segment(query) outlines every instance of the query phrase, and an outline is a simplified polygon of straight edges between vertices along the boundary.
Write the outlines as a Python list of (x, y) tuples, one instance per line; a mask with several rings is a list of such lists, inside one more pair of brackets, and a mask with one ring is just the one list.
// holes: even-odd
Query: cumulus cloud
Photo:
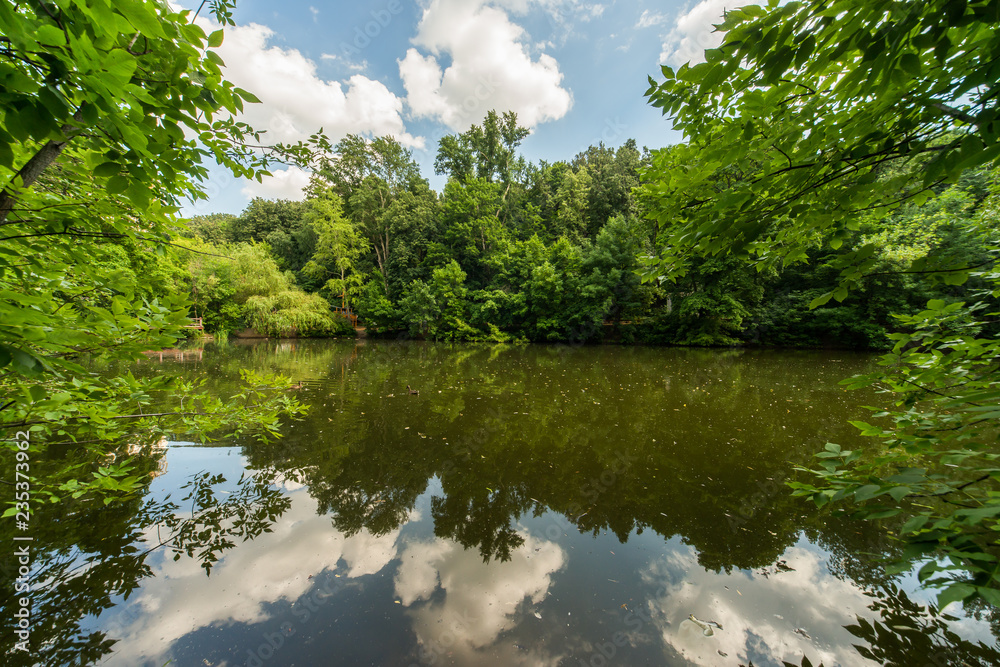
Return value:
[(722, 18), (725, 10), (734, 8), (733, 0), (703, 0), (686, 12), (677, 18), (674, 28), (665, 38), (660, 61), (665, 64), (679, 66), (689, 62), (693, 64), (704, 62), (704, 50), (717, 47), (722, 43), (723, 33), (716, 31), (714, 25), (722, 22)]
[[(476, 550), (468, 550), (452, 540), (408, 543), (400, 554), (401, 564), (394, 580), (396, 594), (413, 619), (413, 629), (423, 650), (431, 654), (445, 650), (460, 664), (478, 664), (476, 652), (488, 647), (492, 657), (489, 664), (525, 664), (523, 659), (493, 653), (509, 648), (495, 644), (501, 634), (516, 625), (524, 603), (535, 606), (547, 597), (553, 582), (553, 575), (564, 567), (568, 555), (555, 543), (522, 533), (526, 542), (512, 552), (511, 561), (485, 564)], [(558, 664), (558, 659), (536, 659), (533, 664)]]
[[(225, 76), (236, 85), (252, 92), (261, 100), (261, 104), (247, 104), (241, 119), (258, 129), (266, 131), (265, 140), (269, 142), (298, 142), (322, 129), (334, 143), (350, 133), (393, 136), (405, 146), (421, 148), (424, 140), (408, 133), (403, 118), (403, 101), (380, 82), (357, 73), (343, 82), (321, 78), (317, 73), (317, 64), (296, 49), (282, 48), (273, 44), (274, 32), (265, 25), (249, 24), (227, 28), (224, 43), (217, 50), (225, 62)], [(250, 183), (243, 188), (244, 195), (301, 199), (301, 190), (295, 189), (308, 183), (302, 170), (289, 169), (264, 180), (264, 184)], [(206, 19), (198, 20), (208, 32), (217, 28)], [(347, 62), (349, 69), (362, 69), (364, 65), (356, 67)]]
[[(407, 92), (406, 101), (415, 116), (438, 119), (454, 130), (462, 130), (481, 120), (490, 109), (515, 111), (522, 126), (533, 127), (544, 122), (561, 118), (568, 112), (572, 104), (571, 93), (562, 86), (563, 76), (558, 63), (552, 56), (543, 53), (533, 59), (530, 43), (523, 28), (512, 22), (506, 10), (524, 12), (531, 4), (526, 0), (501, 0), (493, 4), (484, 0), (432, 0), (425, 8), (412, 47), (399, 63), (400, 74)], [(443, 67), (440, 60), (442, 56), (451, 63)]]
[(244, 118), (254, 126), (268, 131), (269, 139), (279, 141), (299, 141), (322, 128), (332, 140), (336, 140), (350, 133), (370, 133), (374, 135), (391, 135), (407, 146), (419, 145), (420, 141), (407, 133), (402, 116), (402, 101), (382, 83), (360, 75), (351, 76), (346, 83), (324, 80), (317, 75), (316, 64), (296, 49), (286, 49), (270, 44), (274, 34), (270, 28), (257, 24), (228, 28), (223, 45), (217, 50), (226, 63), (225, 74), (237, 86), (252, 91), (263, 103), (247, 105)]
[[(870, 602), (863, 591), (852, 582), (839, 579), (829, 573), (821, 553), (797, 546), (787, 550), (782, 557), (789, 570), (768, 576), (742, 571), (726, 576), (704, 570), (697, 563), (697, 553), (689, 547), (680, 549), (650, 563), (641, 573), (646, 584), (661, 591), (651, 599), (650, 610), (664, 642), (693, 665), (719, 665), (719, 652), (730, 655), (732, 660), (763, 656), (768, 663), (781, 664), (782, 660), (795, 661), (804, 654), (819, 663), (861, 667), (869, 664), (853, 646), (858, 640), (844, 628), (857, 620), (852, 610), (864, 610)], [(692, 613), (701, 620), (715, 621), (723, 627), (707, 639), (700, 627), (687, 618)]]
[(304, 189), (309, 185), (310, 173), (300, 168), (292, 166), (285, 169), (271, 170), (272, 176), (263, 178), (262, 182), (248, 181), (241, 191), (247, 198), (262, 197), (268, 199), (286, 199), (298, 201), (304, 198)]
[(347, 69), (354, 71), (363, 71), (369, 68), (369, 64), (367, 60), (363, 60), (360, 62), (353, 62), (346, 58), (330, 53), (322, 53), (319, 59), (326, 61), (332, 61)]
[[(118, 615), (110, 618), (110, 633), (120, 639), (108, 665), (164, 664), (169, 659), (172, 643), (189, 634), (210, 626), (238, 623), (255, 624), (269, 619), (269, 607), (279, 600), (294, 602), (310, 591), (314, 584), (310, 577), (323, 571), (336, 569), (342, 560), (348, 569), (343, 576), (349, 579), (379, 572), (396, 557), (399, 530), (378, 537), (365, 530), (349, 537), (330, 529), (330, 517), (317, 513), (317, 502), (303, 491), (291, 494), (293, 502), (289, 511), (272, 526), (273, 530), (225, 554), (207, 577), (196, 560), (191, 558), (165, 559), (152, 567), (154, 576), (146, 579), (127, 607), (117, 610)], [(155, 528), (149, 531), (147, 539), (154, 544), (158, 540)]]
[(554, 21), (561, 22), (577, 18), (584, 21), (602, 15), (607, 6), (599, 3), (589, 3), (578, 0), (490, 0), (490, 4), (509, 10), (516, 14), (526, 14), (534, 7), (538, 7), (545, 11)]

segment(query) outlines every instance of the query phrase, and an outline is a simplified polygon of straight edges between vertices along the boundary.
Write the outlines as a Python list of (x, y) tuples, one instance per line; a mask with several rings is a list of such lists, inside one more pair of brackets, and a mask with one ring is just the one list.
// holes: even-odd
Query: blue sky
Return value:
[[(259, 95), (263, 103), (249, 108), (246, 119), (275, 140), (300, 140), (322, 127), (334, 143), (348, 133), (394, 136), (408, 146), (434, 189), (442, 190), (445, 179), (432, 173), (439, 138), (478, 124), (489, 109), (514, 110), (532, 133), (522, 144), (522, 153), (530, 162), (568, 160), (597, 141), (616, 147), (633, 137), (641, 147), (657, 148), (679, 141), (666, 119), (646, 104), (647, 75), (657, 75), (661, 63), (675, 65), (700, 58), (701, 51), (718, 43), (712, 27), (732, 0), (637, 2), (574, 0), (376, 0), (372, 2), (322, 2), (318, 0), (239, 0), (235, 14), (237, 27), (228, 29), (220, 53), (227, 63), (227, 78)], [(251, 197), (297, 198), (309, 175), (297, 169), (279, 170), (262, 184), (248, 183), (216, 171), (208, 187), (210, 201), (189, 207), (184, 213), (239, 212)], [(182, 0), (184, 6), (196, 6), (195, 0)]]

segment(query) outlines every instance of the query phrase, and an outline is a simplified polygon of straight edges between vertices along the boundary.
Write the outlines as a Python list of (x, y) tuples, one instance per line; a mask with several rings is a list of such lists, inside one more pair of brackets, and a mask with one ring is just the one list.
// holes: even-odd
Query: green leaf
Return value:
[(41, 365), (35, 357), (22, 350), (15, 348), (7, 348), (12, 358), (14, 368), (23, 374), (32, 375), (41, 370)]
[(217, 48), (223, 44), (224, 36), (224, 31), (222, 28), (211, 33), (208, 37), (208, 48)]
[(930, 517), (923, 515), (917, 515), (906, 521), (900, 529), (900, 534), (908, 534), (913, 533), (923, 528), (930, 519)]
[(987, 602), (995, 607), (1000, 607), (1000, 592), (995, 588), (991, 588), (983, 586), (977, 586), (976, 591), (980, 596), (984, 598)]
[(968, 280), (969, 276), (969, 272), (952, 272), (944, 274), (942, 279), (946, 285), (957, 286), (965, 284)]
[(881, 487), (878, 485), (864, 485), (856, 490), (854, 493), (855, 501), (860, 502), (872, 499), (881, 491)]
[(240, 88), (235, 88), (235, 93), (241, 98), (248, 102), (256, 104), (260, 104), (261, 100), (257, 96), (250, 92)]
[(900, 60), (900, 65), (903, 70), (912, 75), (918, 75), (921, 71), (921, 64), (920, 59), (915, 53), (904, 53)]
[(809, 309), (815, 309), (819, 307), (828, 303), (833, 296), (833, 292), (830, 292), (823, 295), (812, 300), (809, 305)]
[(119, 174), (110, 178), (105, 186), (109, 194), (120, 194), (126, 191), (129, 186), (129, 178), (123, 174)]
[(143, 2), (142, 0), (119, 0), (114, 6), (135, 28), (148, 37), (166, 37), (155, 11), (155, 4)]
[(118, 174), (121, 172), (121, 165), (115, 162), (104, 162), (94, 169), (94, 175), (99, 178), (109, 178)]
[(967, 523), (980, 523), (982, 520), (995, 517), (1000, 514), (1000, 504), (995, 504), (972, 509), (963, 509), (955, 512), (955, 516), (960, 517)]
[(889, 494), (894, 500), (899, 501), (904, 497), (913, 492), (910, 488), (903, 486), (898, 486), (900, 487), (895, 487), (889, 490)]
[(35, 37), (39, 43), (51, 46), (61, 46), (66, 44), (66, 38), (64, 32), (55, 25), (42, 25), (35, 34)]
[(950, 586), (938, 595), (937, 601), (939, 609), (944, 610), (950, 603), (961, 601), (972, 596), (976, 593), (976, 588), (966, 584), (958, 583)]

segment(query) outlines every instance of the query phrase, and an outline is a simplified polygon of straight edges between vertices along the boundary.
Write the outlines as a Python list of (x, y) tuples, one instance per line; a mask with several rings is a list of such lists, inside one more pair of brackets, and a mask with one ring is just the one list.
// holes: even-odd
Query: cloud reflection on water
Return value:
[[(408, 606), (423, 659), (429, 660), (431, 655), (446, 652), (460, 664), (478, 664), (486, 657), (475, 652), (494, 644), (503, 632), (516, 626), (523, 602), (538, 606), (548, 595), (553, 584), (553, 575), (565, 566), (568, 557), (558, 544), (523, 533), (524, 544), (513, 550), (509, 561), (486, 564), (476, 550), (467, 550), (452, 540), (410, 543), (401, 551), (401, 563), (395, 579), (395, 590), (403, 605)], [(440, 590), (444, 596), (434, 594)], [(530, 664), (543, 664), (533, 660)]]
[(334, 570), (342, 558), (347, 564), (346, 578), (354, 578), (379, 572), (395, 558), (399, 530), (378, 537), (364, 530), (349, 538), (331, 528), (329, 517), (316, 514), (317, 502), (304, 492), (294, 492), (291, 509), (273, 526), (273, 531), (228, 552), (213, 569), (209, 578), (195, 559), (165, 560), (152, 566), (153, 574), (129, 603), (118, 607), (110, 621), (109, 635), (121, 639), (105, 665), (163, 664), (170, 656), (171, 644), (188, 634), (213, 625), (250, 624), (261, 623), (270, 617), (267, 606), (280, 600), (297, 601), (314, 585), (310, 577), (326, 569)]

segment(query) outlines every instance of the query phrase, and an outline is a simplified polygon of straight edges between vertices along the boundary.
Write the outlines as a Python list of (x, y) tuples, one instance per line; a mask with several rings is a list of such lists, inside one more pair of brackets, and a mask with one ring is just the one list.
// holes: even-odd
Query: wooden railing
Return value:
[(191, 318), (192, 323), (184, 326), (184, 328), (189, 328), (201, 330), (204, 330), (203, 319), (204, 318), (199, 317), (195, 318)]
[(358, 317), (348, 308), (335, 307), (334, 312), (347, 318), (351, 323), (353, 327), (357, 328)]
[(154, 359), (158, 359), (161, 363), (165, 360), (184, 361), (191, 359), (202, 360), (204, 350), (200, 348), (195, 349), (171, 349), (151, 351), (146, 351), (142, 353), (149, 358)]

